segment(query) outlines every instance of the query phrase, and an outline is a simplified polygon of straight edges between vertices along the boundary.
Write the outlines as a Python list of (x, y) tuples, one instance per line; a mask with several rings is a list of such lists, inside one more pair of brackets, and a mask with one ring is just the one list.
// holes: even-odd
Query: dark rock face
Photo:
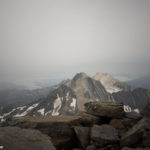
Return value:
[(56, 150), (56, 149), (51, 142), (49, 137), (43, 134), (37, 130), (25, 129), (21, 129), (17, 127), (1, 127), (0, 130), (0, 145), (4, 147), (2, 148), (5, 150)]
[(85, 108), (87, 112), (87, 113), (97, 116), (103, 117), (118, 118), (123, 118), (124, 116), (123, 104), (122, 103), (110, 102), (90, 102), (85, 104)]
[(113, 100), (113, 98), (111, 94), (107, 93), (107, 92), (104, 87), (100, 82), (95, 80), (88, 76), (84, 73), (80, 73), (76, 75), (75, 76), (72, 80), (70, 86), (76, 94), (78, 101), (77, 105), (79, 110), (81, 111), (82, 110), (83, 112), (84, 108), (84, 104), (90, 101), (96, 101), (96, 100), (100, 101), (104, 101)]
[(138, 108), (139, 110), (143, 110), (146, 105), (150, 102), (150, 90), (145, 89), (141, 88), (136, 88), (138, 89), (134, 89), (133, 91), (123, 91), (115, 93), (113, 93), (113, 95), (114, 99), (118, 102), (121, 102), (125, 104), (123, 105), (128, 105), (132, 108), (134, 109)]
[[(143, 142), (146, 141), (148, 142), (149, 140), (148, 136), (149, 138), (150, 124), (150, 120), (148, 119), (142, 119), (127, 132), (122, 136), (121, 141), (121, 145), (124, 146), (130, 146), (135, 147), (139, 145), (140, 146), (141, 146), (143, 145), (142, 140)], [(148, 143), (147, 144), (148, 146)]]
[(150, 103), (148, 103), (142, 112), (141, 111), (142, 116), (150, 118)]
[(107, 125), (103, 125), (99, 126), (98, 125), (94, 125), (91, 130), (91, 135), (92, 143), (94, 143), (94, 145), (100, 146), (100, 147), (112, 144), (116, 144), (119, 141), (118, 132), (116, 129), (111, 126)]
[(74, 129), (78, 139), (81, 146), (81, 147), (85, 149), (90, 143), (90, 128), (89, 127), (85, 127), (77, 126), (75, 127), (74, 128)]

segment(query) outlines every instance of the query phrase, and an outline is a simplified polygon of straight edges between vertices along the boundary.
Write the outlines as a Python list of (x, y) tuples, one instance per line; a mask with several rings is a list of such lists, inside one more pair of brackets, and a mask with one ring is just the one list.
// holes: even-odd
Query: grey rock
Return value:
[(150, 118), (150, 103), (148, 103), (141, 113), (143, 117), (145, 117)]
[(85, 127), (77, 126), (75, 127), (74, 128), (75, 132), (80, 143), (81, 147), (85, 149), (89, 144), (90, 142), (90, 128), (89, 127)]
[(144, 138), (146, 140), (148, 137), (147, 133), (148, 133), (149, 130), (150, 132), (150, 120), (144, 119), (142, 119), (127, 132), (121, 137), (121, 146), (129, 146), (136, 147), (142, 143), (143, 141)]
[(115, 144), (119, 141), (118, 132), (116, 129), (109, 125), (105, 125), (97, 126), (99, 125), (94, 125), (91, 130), (91, 138), (92, 142), (94, 145), (102, 147), (103, 146), (110, 144)]
[(91, 145), (87, 146), (86, 150), (97, 150), (96, 146), (94, 145)]

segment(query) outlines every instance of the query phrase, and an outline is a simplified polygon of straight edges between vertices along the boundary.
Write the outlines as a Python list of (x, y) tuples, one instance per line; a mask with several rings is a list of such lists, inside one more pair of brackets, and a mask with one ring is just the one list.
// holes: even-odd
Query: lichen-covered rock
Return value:
[(4, 150), (56, 150), (56, 149), (51, 142), (49, 137), (41, 133), (40, 131), (31, 129), (21, 129), (17, 127), (1, 127), (0, 130), (0, 146), (3, 147)]
[(106, 102), (89, 102), (85, 104), (85, 109), (87, 113), (97, 116), (102, 117), (118, 118), (123, 118), (125, 114), (123, 109), (123, 105), (122, 103), (112, 102), (104, 101)]
[(94, 145), (102, 147), (103, 146), (110, 144), (115, 144), (119, 141), (118, 132), (116, 129), (109, 125), (104, 125), (98, 126), (100, 125), (94, 125), (91, 130), (91, 138), (92, 142)]

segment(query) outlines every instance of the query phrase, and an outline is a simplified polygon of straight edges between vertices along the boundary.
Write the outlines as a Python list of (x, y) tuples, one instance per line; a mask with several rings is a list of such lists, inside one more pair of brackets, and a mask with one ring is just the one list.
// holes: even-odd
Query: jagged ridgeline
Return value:
[(7, 109), (5, 110), (1, 109), (0, 119), (3, 121), (8, 118), (11, 117), (34, 116), (45, 116), (49, 115), (53, 116), (64, 115), (73, 115), (79, 112), (85, 111), (84, 106), (84, 104), (88, 102), (92, 102), (115, 101), (124, 103), (124, 110), (129, 112), (134, 111), (138, 112), (143, 109), (148, 102), (150, 102), (150, 92), (149, 90), (140, 88), (132, 90), (130, 86), (125, 83), (118, 80), (107, 74), (99, 73), (98, 73), (92, 77), (89, 76), (85, 73), (79, 73), (74, 76), (72, 80), (66, 80), (62, 82), (56, 86), (53, 86), (53, 88), (49, 88), (50, 90), (46, 95), (31, 103), (26, 103), (28, 104), (21, 105), (14, 107), (10, 110), (11, 109)]

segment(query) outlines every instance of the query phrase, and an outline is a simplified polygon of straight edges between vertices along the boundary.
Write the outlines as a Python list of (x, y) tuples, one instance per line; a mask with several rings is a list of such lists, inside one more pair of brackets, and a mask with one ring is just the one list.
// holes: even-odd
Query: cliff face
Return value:
[(113, 100), (113, 98), (111, 94), (107, 93), (107, 92), (104, 87), (101, 83), (101, 82), (95, 80), (88, 76), (84, 73), (80, 73), (76, 75), (72, 80), (70, 86), (75, 92), (77, 96), (78, 102), (77, 100), (79, 110), (83, 110), (84, 106), (84, 103), (90, 101), (109, 101)]

